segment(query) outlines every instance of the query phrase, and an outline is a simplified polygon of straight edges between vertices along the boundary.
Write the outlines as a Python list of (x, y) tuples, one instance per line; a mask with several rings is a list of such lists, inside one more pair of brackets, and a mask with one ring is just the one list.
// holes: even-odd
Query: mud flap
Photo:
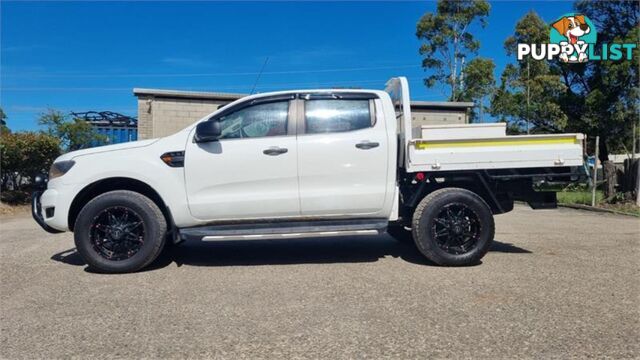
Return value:
[(538, 192), (532, 191), (526, 195), (526, 201), (532, 209), (553, 209), (557, 208), (557, 199), (556, 192)]

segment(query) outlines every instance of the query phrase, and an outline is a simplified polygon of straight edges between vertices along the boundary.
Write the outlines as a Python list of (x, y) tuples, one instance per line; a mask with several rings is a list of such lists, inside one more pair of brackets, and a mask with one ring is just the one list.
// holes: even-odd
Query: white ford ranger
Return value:
[(187, 239), (203, 240), (284, 239), (307, 237), (372, 235), (387, 232), (397, 240), (414, 242), (420, 252), (436, 264), (456, 266), (476, 263), (487, 253), (494, 236), (493, 215), (511, 211), (514, 200), (526, 201), (534, 208), (555, 207), (555, 192), (537, 191), (542, 184), (580, 181), (584, 175), (583, 134), (506, 136), (504, 124), (490, 124), (412, 127), (408, 83), (403, 77), (390, 79), (385, 90), (311, 90), (278, 92), (247, 96), (226, 106), (177, 133), (167, 137), (70, 152), (57, 158), (50, 169), (46, 191), (34, 193), (32, 205), (34, 219), (48, 232), (73, 231), (78, 252), (92, 268), (106, 272), (131, 272), (145, 267), (157, 257), (166, 241), (177, 243)]

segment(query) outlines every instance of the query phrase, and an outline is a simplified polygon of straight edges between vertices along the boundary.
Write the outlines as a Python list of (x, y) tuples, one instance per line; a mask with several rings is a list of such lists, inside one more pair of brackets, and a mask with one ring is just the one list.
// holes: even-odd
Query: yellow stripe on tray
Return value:
[(483, 147), (506, 146), (547, 145), (545, 144), (579, 144), (579, 140), (574, 136), (567, 136), (565, 137), (541, 138), (524, 138), (488, 139), (458, 140), (416, 140), (415, 147), (420, 150), (437, 148), (458, 147)]

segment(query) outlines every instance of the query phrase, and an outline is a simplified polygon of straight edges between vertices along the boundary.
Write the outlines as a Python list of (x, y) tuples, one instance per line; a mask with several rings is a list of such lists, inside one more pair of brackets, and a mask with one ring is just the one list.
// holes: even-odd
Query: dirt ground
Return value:
[(164, 255), (150, 269), (136, 274), (104, 275), (89, 272), (75, 250), (71, 233), (52, 235), (40, 230), (27, 214), (0, 217), (0, 358), (349, 358), (548, 358), (591, 357), (640, 358), (640, 222), (638, 218), (566, 209), (534, 211), (519, 205), (512, 213), (497, 216), (496, 243), (480, 265), (463, 268), (444, 268), (428, 263), (410, 246), (400, 245), (387, 236), (371, 237), (201, 243), (187, 243)]

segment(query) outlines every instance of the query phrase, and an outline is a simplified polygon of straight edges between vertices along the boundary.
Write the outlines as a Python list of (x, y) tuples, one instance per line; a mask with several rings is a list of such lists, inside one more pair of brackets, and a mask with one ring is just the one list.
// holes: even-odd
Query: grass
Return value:
[[(557, 193), (558, 203), (563, 204), (574, 204), (591, 205), (592, 197), (592, 192), (580, 190), (581, 191), (563, 191)], [(599, 204), (604, 198), (602, 190), (596, 190), (596, 204)]]
[[(561, 191), (557, 192), (558, 204), (568, 204), (591, 205), (592, 193), (589, 189), (575, 189), (573, 190)], [(604, 198), (603, 192), (600, 190), (596, 190), (596, 207), (617, 211), (632, 215), (639, 216), (640, 218), (640, 207), (631, 202), (627, 202), (611, 204), (603, 202)]]
[(606, 204), (602, 204), (596, 205), (599, 207), (611, 210), (613, 210), (640, 217), (640, 207), (639, 207), (633, 203), (628, 202), (628, 203)]

